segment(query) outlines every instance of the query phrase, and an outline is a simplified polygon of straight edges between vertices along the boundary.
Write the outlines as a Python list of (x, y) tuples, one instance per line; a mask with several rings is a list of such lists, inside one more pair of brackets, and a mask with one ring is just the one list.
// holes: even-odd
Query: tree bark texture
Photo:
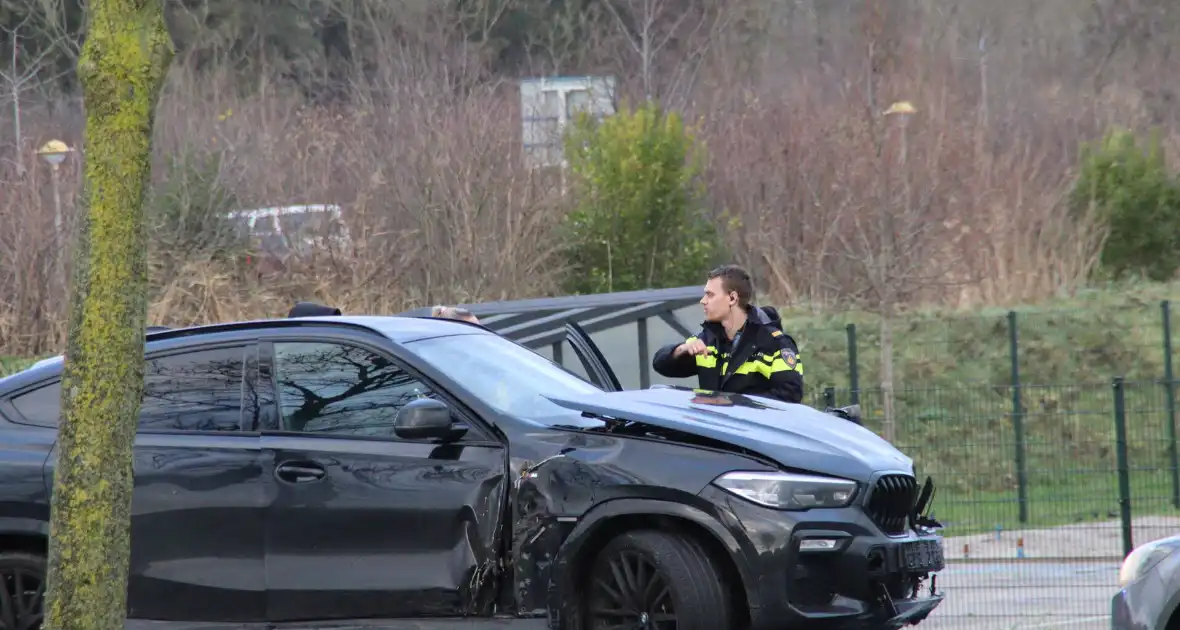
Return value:
[(70, 297), (70, 324), (62, 391), (63, 417), (52, 497), (45, 619), (44, 630), (114, 630), (124, 628), (130, 548), (130, 512), (133, 483), (133, 447), (144, 382), (144, 339), (147, 307), (146, 240), (143, 206), (150, 179), (155, 108), (175, 49), (164, 20), (163, 0), (89, 0), (89, 28), (77, 67), (86, 109), (84, 199), (74, 251), (75, 268)]

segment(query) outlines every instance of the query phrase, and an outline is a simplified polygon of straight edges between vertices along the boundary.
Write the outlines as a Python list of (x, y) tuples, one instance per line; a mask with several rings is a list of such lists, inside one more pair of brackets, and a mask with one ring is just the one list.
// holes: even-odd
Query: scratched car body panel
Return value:
[[(245, 322), (149, 333), (145, 395), (136, 442), (128, 612), (134, 624), (170, 628), (396, 621), (417, 628), (465, 627), (480, 617), (503, 627), (588, 629), (604, 594), (594, 584), (610, 577), (605, 562), (625, 557), (649, 558), (657, 578), (671, 585), (664, 603), (649, 602), (634, 623), (676, 613), (676, 630), (774, 630), (806, 626), (882, 630), (920, 622), (943, 601), (928, 579), (943, 566), (937, 525), (924, 516), (932, 485), (920, 488), (908, 457), (843, 415), (764, 399), (677, 388), (624, 391), (592, 341), (574, 324), (566, 332), (590, 379), (586, 381), (521, 346), (478, 326), (461, 322), (405, 317), (324, 316)], [(0, 384), (0, 572), (42, 570), (56, 448), (61, 360), (51, 358)], [(700, 581), (676, 579), (678, 568), (655, 558), (703, 554), (692, 567), (717, 573)], [(723, 486), (733, 473), (792, 476), (778, 486)], [(815, 504), (773, 507), (760, 502), (781, 500)]]

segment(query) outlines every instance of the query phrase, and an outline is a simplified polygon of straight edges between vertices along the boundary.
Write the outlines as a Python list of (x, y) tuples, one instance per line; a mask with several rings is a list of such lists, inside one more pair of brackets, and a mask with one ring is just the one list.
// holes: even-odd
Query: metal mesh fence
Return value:
[(915, 460), (920, 478), (930, 474), (937, 484), (932, 513), (945, 527), (948, 567), (939, 582), (949, 599), (923, 628), (1107, 628), (1121, 559), (1135, 545), (1180, 532), (1180, 471), (1177, 467), (1175, 345), (1171, 337), (1170, 306), (1166, 303), (1091, 313), (1066, 311), (969, 316), (924, 327), (907, 320), (905, 328), (894, 330), (892, 417), (887, 419), (886, 390), (880, 384), (879, 328), (839, 322), (834, 331), (792, 331), (803, 349), (810, 401), (814, 406), (860, 404), (865, 426), (888, 437)]
[[(1115, 594), (1118, 565), (1130, 546), (1180, 532), (1166, 386), (1162, 380), (1122, 381), (1111, 380), (1063, 385), (1022, 385), (1022, 436), (1014, 430), (1013, 387), (980, 385), (951, 388), (899, 388), (895, 390), (896, 446), (914, 458), (920, 476), (932, 475), (937, 485), (932, 514), (944, 525), (949, 566), (941, 580), (950, 597), (936, 615), (940, 628), (1085, 627), (1108, 620), (1109, 600)], [(866, 427), (882, 432), (882, 389), (870, 389), (859, 392)], [(815, 394), (814, 405), (847, 404), (851, 394), (845, 389)]]

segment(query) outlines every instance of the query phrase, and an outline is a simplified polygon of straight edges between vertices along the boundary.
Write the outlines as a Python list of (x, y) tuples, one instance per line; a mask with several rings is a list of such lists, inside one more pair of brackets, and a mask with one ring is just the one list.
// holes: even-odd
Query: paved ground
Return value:
[[(1039, 629), (1104, 630), (1109, 628), (1110, 598), (1118, 591), (1117, 574), (1122, 551), (1121, 524), (1117, 521), (1090, 523), (1052, 528), (994, 533), (946, 539), (946, 548), (950, 565), (939, 578), (939, 586), (948, 594), (948, 600), (928, 621), (918, 626), (923, 630), (1032, 630)], [(1180, 532), (1180, 518), (1144, 517), (1133, 520), (1134, 543), (1139, 544)]]
[(1033, 561), (1020, 562), (999, 561), (974, 564), (953, 563), (940, 576), (938, 585), (947, 595), (947, 600), (927, 622), (917, 626), (922, 630), (969, 630), (1049, 629), (1104, 630), (1109, 628), (1109, 610), (1111, 597), (1117, 592), (1118, 561), (1059, 562)]
[[(1050, 528), (1003, 531), (998, 536), (994, 533), (946, 538), (946, 552), (949, 560), (972, 559), (999, 559), (1016, 560), (1018, 550), (1022, 542), (1025, 558), (1105, 560), (1122, 557), (1122, 528), (1119, 520), (1109, 521), (1084, 523)], [(1133, 544), (1137, 546), (1150, 541), (1180, 533), (1180, 517), (1145, 516), (1132, 519)]]
[[(981, 630), (1050, 629), (1104, 630), (1109, 628), (1110, 600), (1118, 590), (1117, 575), (1122, 553), (1122, 530), (1118, 520), (1050, 528), (985, 534), (947, 539), (946, 548), (950, 565), (940, 576), (938, 584), (949, 597), (929, 621), (918, 626), (923, 630)], [(1133, 520), (1133, 542), (1136, 546), (1163, 537), (1180, 533), (1180, 517), (1141, 517)]]

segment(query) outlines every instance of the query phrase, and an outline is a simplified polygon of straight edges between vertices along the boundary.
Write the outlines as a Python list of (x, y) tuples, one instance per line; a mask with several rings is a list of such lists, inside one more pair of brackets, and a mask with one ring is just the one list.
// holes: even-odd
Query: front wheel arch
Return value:
[(625, 532), (641, 529), (657, 529), (680, 534), (698, 543), (718, 566), (728, 584), (735, 612), (742, 624), (748, 623), (751, 607), (760, 607), (757, 581), (741, 556), (739, 543), (715, 518), (698, 508), (685, 504), (651, 499), (616, 499), (599, 505), (588, 512), (570, 534), (558, 552), (551, 575), (548, 596), (548, 608), (551, 627), (563, 630), (577, 630), (578, 600), (562, 596), (581, 587), (574, 578), (584, 574), (583, 568), (609, 540)]

